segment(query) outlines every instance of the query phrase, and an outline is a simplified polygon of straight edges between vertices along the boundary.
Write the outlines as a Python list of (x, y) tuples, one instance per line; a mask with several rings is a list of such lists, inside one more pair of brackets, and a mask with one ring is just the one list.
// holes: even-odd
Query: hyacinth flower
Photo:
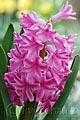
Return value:
[[(72, 12), (72, 6), (67, 3), (69, 2), (66, 2), (63, 6), (60, 11), (57, 15), (51, 17), (49, 21), (46, 22), (46, 21), (38, 17), (38, 16), (35, 12), (27, 13), (22, 13), (22, 16), (20, 20), (20, 24), (23, 30), (23, 32), (19, 34), (18, 32), (14, 32), (13, 34), (15, 38), (14, 41), (14, 48), (10, 48), (11, 43), (9, 40), (9, 44), (6, 48), (5, 44), (6, 40), (5, 42), (6, 36), (2, 43), (2, 47), (0, 47), (1, 50), (3, 54), (4, 62), (3, 67), (5, 64), (5, 68), (6, 67), (8, 62), (8, 66), (9, 67), (2, 69), (1, 67), (2, 73), (3, 75), (4, 73), (4, 79), (6, 88), (5, 88), (8, 92), (6, 96), (8, 96), (10, 100), (5, 101), (5, 98), (3, 92), (1, 92), (5, 109), (11, 104), (11, 108), (14, 112), (14, 116), (10, 115), (9, 110), (7, 113), (7, 117), (10, 119), (17, 120), (15, 113), (14, 106), (21, 106), (22, 108), (19, 119), (20, 120), (32, 120), (34, 115), (34, 113), (38, 114), (41, 112), (46, 112), (48, 113), (44, 120), (52, 119), (56, 120), (57, 117), (59, 113), (56, 115), (54, 115), (54, 108), (57, 106), (61, 108), (62, 108), (69, 94), (78, 71), (79, 63), (79, 56), (76, 57), (72, 65), (72, 71), (69, 67), (70, 60), (71, 62), (73, 58), (73, 53), (75, 49), (74, 44), (74, 40), (77, 36), (76, 34), (67, 36), (65, 35), (60, 35), (57, 30), (53, 29), (52, 27), (52, 23), (57, 21), (59, 19), (66, 19), (75, 20), (74, 14)], [(5, 51), (6, 53), (8, 52), (9, 61), (6, 60), (5, 55), (6, 57)], [(12, 26), (10, 25), (8, 30), (7, 33), (11, 31), (11, 29), (13, 33)], [(49, 113), (52, 109), (53, 114), (49, 114)], [(36, 107), (38, 103), (38, 107), (36, 111), (36, 108)], [(65, 95), (65, 89), (67, 93)], [(24, 111), (23, 113), (22, 111), (23, 109)], [(70, 80), (73, 79), (73, 81)], [(59, 17), (54, 17), (57, 16)], [(68, 87), (69, 84), (69, 89)]]
[[(71, 71), (70, 71), (68, 67), (70, 60), (72, 60), (72, 55), (74, 47), (73, 48), (74, 43), (73, 40), (69, 47), (69, 45), (68, 40), (69, 42), (69, 37), (63, 37), (59, 35), (57, 35), (58, 33), (52, 29), (52, 23), (46, 23), (45, 21), (43, 25), (42, 23), (44, 22), (36, 15), (37, 14), (33, 12), (28, 14), (24, 13), (22, 14), (21, 23), (21, 27), (23, 28), (24, 32), (24, 33), (20, 35), (21, 39), (19, 38), (17, 36), (14, 46), (14, 48), (10, 50), (9, 56), (10, 58), (9, 62), (8, 73), (5, 74), (5, 79), (7, 80), (6, 84), (9, 91), (9, 92), (15, 91), (16, 97), (15, 95), (16, 98), (11, 97), (12, 99), (12, 103), (14, 104), (16, 99), (16, 105), (19, 105), (17, 100), (17, 96), (19, 98), (20, 96), (21, 103), (22, 103), (28, 100), (31, 102), (35, 101), (42, 105), (46, 100), (44, 98), (47, 98), (47, 101), (49, 101), (49, 105), (46, 103), (46, 108), (45, 105), (43, 109), (41, 108), (42, 111), (50, 110), (52, 105), (54, 104), (57, 99), (54, 98), (56, 97), (53, 97), (53, 100), (49, 100), (49, 96), (55, 96), (60, 96), (60, 94), (62, 90), (65, 83), (66, 79), (65, 79)], [(66, 3), (63, 7), (62, 9), (66, 10), (65, 12), (67, 12), (68, 7), (72, 7)], [(48, 42), (54, 45), (55, 47), (55, 49), (49, 44), (46, 43)], [(11, 86), (15, 89), (11, 91), (12, 90), (8, 87)], [(49, 50), (49, 46), (51, 50), (50, 52)], [(34, 99), (34, 96), (36, 96), (36, 99)], [(70, 13), (68, 16), (69, 19), (70, 15)], [(62, 45), (60, 49), (60, 44)], [(13, 76), (12, 80), (11, 82), (11, 78)], [(12, 96), (11, 93), (10, 94), (10, 96)], [(44, 100), (44, 102), (43, 103), (43, 98)], [(63, 13), (63, 12), (61, 13), (62, 15)], [(47, 96), (46, 94), (47, 91)]]
[(77, 19), (73, 16), (77, 13), (72, 13), (72, 6), (71, 4), (70, 6), (68, 2), (65, 2), (65, 3), (60, 10), (59, 13), (58, 13), (50, 18), (50, 19), (51, 22), (55, 22), (62, 19), (71, 20), (75, 20)]
[[(13, 99), (11, 99), (13, 104), (20, 105), (18, 102), (17, 97), (18, 99), (20, 98), (21, 105), (23, 106), (23, 103), (29, 99), (30, 102), (35, 101), (42, 105), (45, 101), (43, 103), (43, 99), (46, 100), (43, 98), (47, 98), (47, 101), (49, 101), (50, 106), (46, 104), (42, 110), (42, 112), (44, 108), (44, 111), (50, 110), (52, 105), (54, 104), (57, 99), (54, 98), (54, 96), (52, 101), (49, 100), (49, 96), (51, 96), (51, 94), (55, 96), (60, 96), (60, 94), (62, 90), (65, 83), (66, 79), (65, 79), (71, 71), (70, 71), (68, 67), (70, 60), (72, 60), (72, 55), (73, 51), (72, 51), (74, 43), (74, 42), (69, 46), (68, 40), (70, 39), (67, 37), (62, 37), (62, 39), (59, 35), (59, 39), (58, 38), (57, 31), (52, 30), (52, 25), (53, 24), (44, 22), (44, 24), (43, 25), (43, 20), (37, 17), (36, 13), (33, 12), (28, 14), (24, 13), (22, 14), (21, 23), (21, 27), (23, 28), (24, 32), (21, 36), (22, 39), (17, 38), (16, 39), (14, 46), (14, 48), (10, 50), (9, 57), (10, 57), (8, 69), (8, 73), (5, 74), (5, 79), (7, 80), (6, 85), (10, 94), (10, 96), (16, 96), (14, 97), (10, 97)], [(71, 10), (71, 6), (67, 4), (66, 2), (60, 11), (61, 16), (64, 16), (61, 18), (69, 19), (73, 14)], [(52, 48), (52, 46), (46, 43), (48, 42), (54, 45), (56, 49)], [(12, 91), (16, 94), (15, 95), (11, 95)], [(60, 48), (60, 45), (57, 44), (61, 44), (63, 48)], [(20, 42), (17, 42), (17, 39), (19, 39)], [(48, 47), (50, 47), (51, 51), (50, 52)], [(14, 89), (9, 89), (11, 88), (8, 86), (10, 86)], [(34, 99), (34, 94), (36, 97), (36, 99)], [(53, 21), (50, 22), (54, 22), (54, 18)], [(63, 44), (67, 44), (66, 46)], [(40, 77), (44, 75), (44, 77)], [(46, 82), (48, 83), (46, 86)], [(44, 83), (44, 79), (45, 78), (45, 81)], [(76, 19), (73, 17), (72, 17), (72, 18)], [(59, 40), (61, 38), (61, 41)], [(23, 42), (26, 41), (26, 43)], [(68, 15), (66, 14), (69, 13)], [(13, 77), (12, 79), (10, 78)], [(47, 96), (46, 94), (47, 91)], [(65, 13), (65, 17), (64, 15)], [(25, 18), (24, 16), (25, 14)], [(34, 31), (34, 35), (33, 33)], [(35, 78), (36, 76), (36, 80)], [(31, 83), (31, 87), (30, 85)], [(42, 86), (43, 84), (43, 88)], [(16, 100), (16, 104), (15, 102)]]

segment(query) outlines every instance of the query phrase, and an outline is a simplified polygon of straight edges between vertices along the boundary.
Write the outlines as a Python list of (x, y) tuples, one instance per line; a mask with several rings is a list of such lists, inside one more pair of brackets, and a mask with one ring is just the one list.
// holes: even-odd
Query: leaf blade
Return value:
[(8, 62), (6, 54), (2, 46), (0, 44), (0, 71), (3, 75), (6, 71), (7, 69), (7, 62)]
[(1, 95), (0, 93), (0, 120), (6, 120), (6, 112), (4, 108), (4, 106)]
[(5, 79), (4, 81), (2, 77), (0, 73), (0, 92), (1, 96), (4, 106), (6, 112), (6, 116), (7, 116), (6, 120), (12, 120), (10, 119), (15, 120), (17, 120), (16, 114), (15, 107), (13, 107), (12, 103), (9, 96), (7, 89), (5, 85)]
[(7, 30), (3, 40), (2, 43), (2, 45), (6, 53), (8, 53), (11, 48), (12, 48), (13, 44), (13, 39), (14, 37), (13, 36), (14, 28), (12, 24), (10, 24)]

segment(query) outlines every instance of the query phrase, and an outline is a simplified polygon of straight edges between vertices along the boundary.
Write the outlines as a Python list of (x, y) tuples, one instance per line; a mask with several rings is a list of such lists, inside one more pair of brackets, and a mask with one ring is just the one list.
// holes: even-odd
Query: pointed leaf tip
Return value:
[(10, 24), (7, 30), (3, 40), (2, 43), (2, 45), (6, 53), (8, 53), (11, 48), (12, 48), (13, 44), (13, 39), (14, 37), (13, 36), (14, 28), (12, 24)]
[(7, 62), (8, 62), (6, 54), (2, 46), (0, 44), (0, 73), (4, 74), (7, 70)]

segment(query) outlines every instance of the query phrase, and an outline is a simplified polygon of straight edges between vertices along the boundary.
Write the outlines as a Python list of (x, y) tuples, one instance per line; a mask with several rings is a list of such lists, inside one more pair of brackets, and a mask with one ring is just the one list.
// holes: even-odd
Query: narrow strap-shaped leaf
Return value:
[(61, 95), (57, 101), (53, 106), (52, 110), (45, 116), (44, 120), (56, 120), (58, 116), (62, 109), (62, 108), (64, 105), (68, 97), (73, 86), (74, 82), (76, 78), (77, 73), (79, 68), (80, 58), (80, 56), (77, 55), (74, 59), (71, 67), (72, 73), (68, 76), (67, 81), (65, 85), (64, 89)]
[(1, 95), (0, 93), (0, 120), (6, 120), (6, 112), (4, 108), (4, 106)]
[(21, 27), (20, 36), (23, 32), (24, 33), (23, 27), (22, 29)]
[(13, 44), (13, 35), (14, 29), (12, 24), (10, 24), (4, 37), (3, 42), (2, 40), (2, 45), (6, 53), (8, 53), (11, 48), (12, 48)]
[(7, 68), (7, 62), (8, 62), (6, 54), (2, 46), (0, 44), (0, 73), (4, 74), (6, 72)]
[(11, 102), (10, 98), (5, 85), (5, 82), (2, 77), (0, 73), (0, 92), (1, 96), (4, 106), (6, 112), (7, 118), (6, 120), (17, 120), (16, 114), (15, 107), (14, 108)]
[(37, 106), (37, 103), (35, 102), (30, 102), (28, 101), (24, 104), (26, 105), (22, 108), (19, 118), (19, 120), (33, 120), (36, 110)]

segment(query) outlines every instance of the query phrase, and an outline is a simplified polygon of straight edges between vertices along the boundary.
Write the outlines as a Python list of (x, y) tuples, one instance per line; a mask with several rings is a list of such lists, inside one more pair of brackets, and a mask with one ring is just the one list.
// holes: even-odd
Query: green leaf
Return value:
[(4, 108), (4, 106), (1, 95), (0, 93), (0, 120), (6, 120), (6, 112)]
[(0, 92), (1, 96), (4, 106), (6, 113), (7, 119), (5, 120), (17, 120), (16, 114), (15, 107), (14, 108), (11, 102), (8, 92), (5, 85), (5, 79), (4, 81), (2, 77), (0, 73)]
[(76, 78), (76, 76), (78, 72), (80, 60), (80, 56), (78, 54), (74, 59), (71, 67), (72, 73), (68, 76), (67, 81), (65, 85), (64, 89), (61, 95), (57, 101), (53, 106), (52, 110), (45, 116), (44, 120), (56, 120), (64, 105), (68, 97), (73, 86), (74, 82)]
[(3, 75), (7, 70), (7, 62), (8, 62), (6, 54), (2, 46), (0, 44), (0, 71)]
[(36, 110), (37, 106), (37, 103), (35, 102), (30, 102), (28, 101), (24, 104), (26, 105), (22, 108), (19, 118), (19, 120), (33, 120)]
[(10, 24), (8, 28), (6, 33), (2, 42), (2, 45), (6, 53), (8, 53), (11, 48), (12, 48), (13, 44), (13, 37), (14, 39), (13, 35), (14, 29), (12, 24)]
[(23, 27), (22, 29), (21, 27), (20, 36), (23, 32), (24, 33)]

